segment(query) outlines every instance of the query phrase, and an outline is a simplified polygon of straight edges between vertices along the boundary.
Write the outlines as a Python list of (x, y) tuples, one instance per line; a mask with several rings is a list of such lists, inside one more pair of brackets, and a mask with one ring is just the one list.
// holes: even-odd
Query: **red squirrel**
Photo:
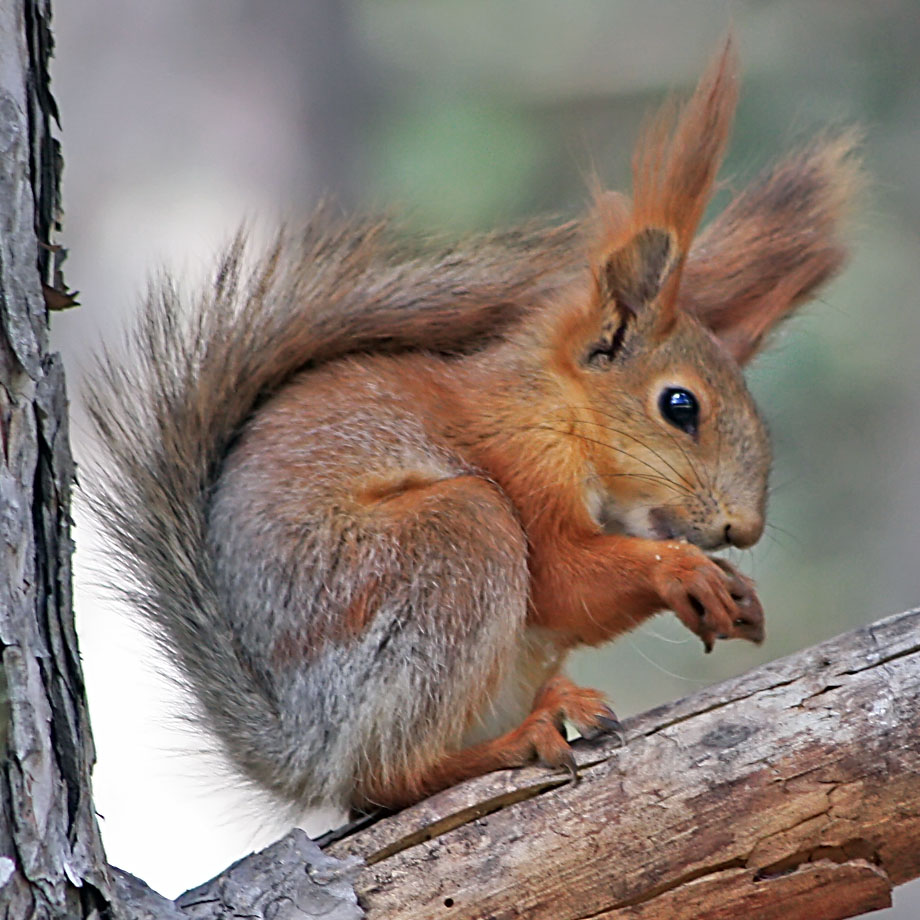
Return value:
[(841, 267), (846, 255), (840, 227), (858, 175), (852, 135), (824, 135), (757, 177), (696, 237), (725, 148), (736, 103), (738, 65), (729, 39), (683, 107), (669, 105), (650, 122), (634, 152), (632, 196), (600, 191), (583, 221), (526, 227), (446, 247), (403, 237), (385, 222), (315, 216), (300, 233), (285, 228), (261, 256), (240, 236), (226, 254), (209, 289), (186, 301), (168, 280), (153, 288), (125, 358), (103, 357), (89, 405), (108, 457), (97, 474), (94, 504), (125, 568), (130, 598), (198, 701), (199, 719), (240, 774), (298, 812), (316, 805), (399, 808), (468, 777), (537, 760), (557, 768), (572, 765), (563, 719), (591, 738), (621, 729), (599, 692), (575, 686), (561, 671), (570, 650), (607, 641), (668, 609), (711, 648), (717, 638), (763, 639), (763, 615), (751, 582), (711, 551), (755, 544), (763, 529), (771, 448), (740, 371), (774, 327)]

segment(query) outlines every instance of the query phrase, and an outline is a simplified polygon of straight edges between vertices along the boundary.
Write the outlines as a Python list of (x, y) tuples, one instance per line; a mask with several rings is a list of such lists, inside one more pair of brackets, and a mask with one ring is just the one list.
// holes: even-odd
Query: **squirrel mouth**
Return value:
[(701, 528), (675, 519), (666, 509), (656, 508), (648, 512), (649, 535), (652, 539), (663, 540), (683, 540), (708, 551), (712, 551), (722, 549), (728, 545), (728, 541), (717, 537)]
[(629, 536), (644, 539), (663, 541), (672, 540), (685, 541), (698, 546), (705, 550), (717, 550), (727, 545), (725, 540), (714, 540), (706, 534), (705, 530), (687, 523), (677, 518), (667, 509), (659, 507), (650, 509), (646, 508), (623, 509), (611, 501), (596, 497), (591, 513), (605, 534)]
[(669, 540), (682, 538), (687, 539), (692, 542), (685, 534), (677, 532), (674, 521), (668, 513), (664, 510), (659, 508), (654, 508), (648, 514), (648, 520), (650, 532), (653, 539), (664, 540)]
[(653, 509), (649, 511), (642, 509), (624, 511), (610, 503), (603, 503), (595, 512), (595, 517), (605, 534), (630, 536), (644, 539), (661, 540), (688, 539), (675, 524), (663, 509)]

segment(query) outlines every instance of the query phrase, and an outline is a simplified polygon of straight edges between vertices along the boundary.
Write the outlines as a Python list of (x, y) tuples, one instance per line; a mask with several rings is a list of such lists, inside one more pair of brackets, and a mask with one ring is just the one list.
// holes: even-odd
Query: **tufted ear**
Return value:
[(600, 330), (596, 340), (591, 343), (588, 357), (589, 363), (605, 367), (615, 359), (625, 344), (627, 333), (635, 320), (640, 319), (645, 330), (650, 332), (660, 326), (661, 314), (659, 298), (680, 259), (677, 242), (673, 234), (661, 228), (646, 228), (636, 234), (624, 245), (608, 254), (603, 260), (597, 271), (597, 299), (599, 303)]
[(841, 269), (848, 253), (841, 234), (850, 204), (864, 183), (856, 150), (859, 135), (851, 130), (819, 139), (760, 175), (707, 227), (691, 250), (682, 278), (678, 304), (698, 317), (718, 338), (739, 363), (746, 363), (761, 349), (770, 331)]
[(654, 304), (656, 333), (665, 335), (676, 319), (678, 289), (682, 267), (701, 216), (708, 202), (728, 138), (737, 99), (737, 60), (730, 35), (703, 75), (690, 99), (682, 106), (669, 102), (648, 122), (633, 154), (633, 192), (631, 201), (610, 192), (596, 197), (595, 217), (599, 232), (595, 272), (602, 310), (610, 314), (606, 326), (615, 320), (622, 324)]

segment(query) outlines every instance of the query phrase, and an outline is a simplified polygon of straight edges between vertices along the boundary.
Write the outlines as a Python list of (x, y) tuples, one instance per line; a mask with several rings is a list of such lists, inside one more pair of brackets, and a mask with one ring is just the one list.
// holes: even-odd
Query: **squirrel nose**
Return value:
[(762, 514), (736, 511), (726, 517), (724, 527), (724, 539), (727, 544), (740, 548), (750, 547), (758, 541), (764, 529), (764, 519)]

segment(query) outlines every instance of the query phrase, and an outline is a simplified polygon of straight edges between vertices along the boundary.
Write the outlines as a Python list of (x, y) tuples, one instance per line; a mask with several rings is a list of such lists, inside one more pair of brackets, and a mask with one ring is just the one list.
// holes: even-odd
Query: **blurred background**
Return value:
[[(66, 279), (81, 292), (82, 308), (54, 316), (54, 335), (69, 370), (77, 459), (92, 452), (78, 397), (82, 372), (100, 342), (116, 343), (151, 272), (163, 265), (192, 280), (211, 268), (214, 252), (244, 217), (265, 222), (303, 213), (323, 195), (356, 209), (400, 212), (411, 226), (458, 232), (503, 226), (537, 213), (577, 214), (587, 200), (586, 179), (594, 170), (613, 188), (628, 184), (628, 157), (643, 115), (671, 89), (689, 90), (731, 21), (738, 35), (744, 80), (736, 131), (723, 176), (731, 187), (821, 125), (851, 121), (863, 126), (871, 188), (853, 224), (854, 257), (846, 273), (790, 324), (749, 375), (777, 445), (769, 531), (756, 550), (734, 557), (758, 581), (768, 620), (768, 641), (760, 648), (725, 643), (711, 656), (668, 615), (611, 646), (575, 656), (571, 669), (577, 680), (606, 690), (620, 715), (628, 715), (920, 602), (920, 360), (920, 4), (915, 0), (760, 0), (729, 2), (642, 0), (263, 0), (158, 0), (154, 3), (85, 0), (57, 3), (55, 85), (63, 125)], [(109, 858), (172, 896), (276, 834), (266, 809), (227, 785), (217, 766), (195, 753), (202, 742), (175, 727), (184, 705), (158, 675), (154, 655), (125, 615), (94, 586), (107, 565), (84, 514), (76, 514), (78, 623), (97, 745), (96, 794)], [(889, 918), (917, 917), (920, 887), (901, 889)]]

